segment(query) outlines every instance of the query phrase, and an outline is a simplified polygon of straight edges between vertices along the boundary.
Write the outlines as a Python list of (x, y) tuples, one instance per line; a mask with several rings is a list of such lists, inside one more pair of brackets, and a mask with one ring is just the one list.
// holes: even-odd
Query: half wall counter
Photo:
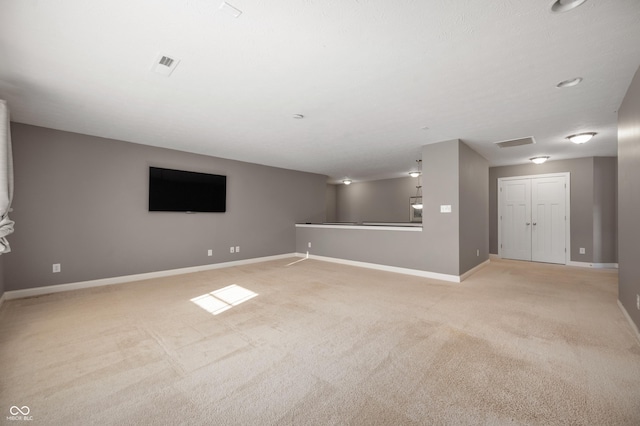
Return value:
[(403, 223), (365, 222), (361, 224), (348, 223), (296, 224), (296, 252), (306, 257), (390, 271), (450, 280), (447, 275), (434, 273), (423, 270), (423, 249), (424, 239), (422, 235), (423, 229), (421, 223)]

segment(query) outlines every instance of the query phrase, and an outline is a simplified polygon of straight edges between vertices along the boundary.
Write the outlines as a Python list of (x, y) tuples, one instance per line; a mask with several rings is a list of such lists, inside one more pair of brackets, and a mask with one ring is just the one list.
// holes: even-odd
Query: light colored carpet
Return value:
[[(291, 259), (5, 302), (0, 311), (0, 421), (8, 423), (10, 406), (29, 406), (33, 424), (204, 424), (389, 425), (432, 424), (523, 424), (640, 425), (640, 345), (617, 305), (617, 272), (502, 260), (494, 261), (459, 285), (318, 261)], [(211, 293), (232, 284), (258, 295), (232, 307), (235, 294)], [(214, 315), (190, 300), (202, 296), (200, 303), (209, 309), (230, 308)]]

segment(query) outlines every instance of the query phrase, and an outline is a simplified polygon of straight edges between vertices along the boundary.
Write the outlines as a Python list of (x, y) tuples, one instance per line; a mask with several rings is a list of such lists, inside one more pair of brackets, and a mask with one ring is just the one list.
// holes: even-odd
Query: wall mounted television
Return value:
[(211, 174), (177, 170), (154, 167), (149, 167), (149, 211), (182, 212), (226, 212), (226, 176)]

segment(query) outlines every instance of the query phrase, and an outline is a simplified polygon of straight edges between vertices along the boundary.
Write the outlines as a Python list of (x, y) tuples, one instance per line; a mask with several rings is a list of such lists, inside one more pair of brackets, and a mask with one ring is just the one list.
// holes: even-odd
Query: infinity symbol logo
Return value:
[(16, 406), (12, 406), (10, 409), (10, 414), (12, 415), (16, 415), (20, 414), (23, 415), (27, 415), (30, 413), (30, 409), (28, 406), (24, 406), (20, 408)]

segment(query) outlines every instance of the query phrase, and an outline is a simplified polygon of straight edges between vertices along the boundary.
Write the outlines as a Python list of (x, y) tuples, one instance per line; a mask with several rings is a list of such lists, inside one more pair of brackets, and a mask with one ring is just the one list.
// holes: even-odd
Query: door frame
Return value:
[(533, 175), (514, 176), (499, 178), (497, 180), (497, 185), (498, 219), (498, 257), (502, 259), (502, 223), (501, 219), (502, 213), (502, 192), (501, 190), (503, 182), (511, 180), (556, 177), (564, 177), (566, 186), (565, 191), (565, 214), (566, 218), (565, 229), (565, 260), (564, 264), (567, 265), (571, 260), (571, 213), (570, 206), (571, 208), (571, 189), (570, 172), (560, 172), (558, 173), (552, 173)]

